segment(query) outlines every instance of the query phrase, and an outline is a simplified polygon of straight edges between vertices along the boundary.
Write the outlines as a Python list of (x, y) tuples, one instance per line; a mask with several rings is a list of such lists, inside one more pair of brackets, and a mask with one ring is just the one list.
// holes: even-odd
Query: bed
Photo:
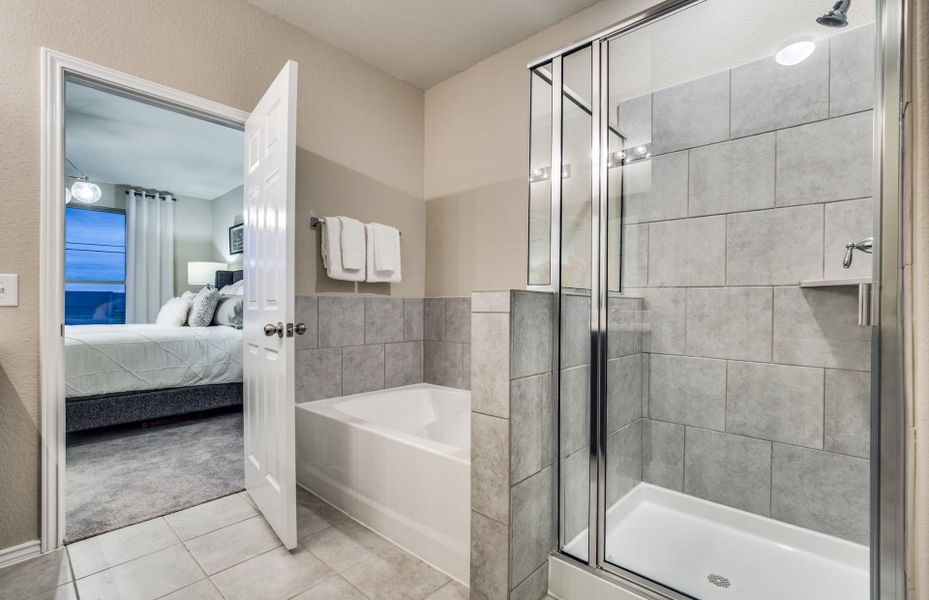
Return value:
[[(242, 363), (243, 343), (242, 330), (220, 325), (205, 327), (169, 327), (150, 324), (129, 324), (125, 325), (81, 325), (65, 327), (66, 430), (70, 432), (192, 413), (217, 408), (242, 405)], [(241, 271), (221, 271), (216, 275), (218, 288), (241, 278)]]

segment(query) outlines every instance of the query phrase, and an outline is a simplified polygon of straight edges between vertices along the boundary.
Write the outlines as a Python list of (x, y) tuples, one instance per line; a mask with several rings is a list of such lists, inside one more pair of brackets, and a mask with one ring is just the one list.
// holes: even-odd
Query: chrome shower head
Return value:
[(851, 0), (838, 0), (828, 12), (816, 19), (817, 23), (824, 26), (838, 28), (848, 26), (848, 18), (847, 13), (850, 7)]

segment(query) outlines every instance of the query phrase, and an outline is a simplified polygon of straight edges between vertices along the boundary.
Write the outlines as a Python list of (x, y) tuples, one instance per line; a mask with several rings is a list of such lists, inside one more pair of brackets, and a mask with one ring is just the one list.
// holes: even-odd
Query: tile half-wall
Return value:
[(295, 338), (296, 402), (317, 400), (425, 382), (468, 390), (470, 378), (470, 298), (401, 298), (349, 295), (320, 295), (316, 296), (297, 296), (295, 300), (295, 320), (307, 324), (307, 334)]

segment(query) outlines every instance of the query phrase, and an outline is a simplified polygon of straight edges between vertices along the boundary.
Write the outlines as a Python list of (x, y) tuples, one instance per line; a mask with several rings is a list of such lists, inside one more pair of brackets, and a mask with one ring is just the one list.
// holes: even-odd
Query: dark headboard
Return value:
[(215, 274), (215, 287), (221, 289), (226, 286), (239, 281), (243, 279), (243, 270), (232, 271), (226, 270), (217, 270)]

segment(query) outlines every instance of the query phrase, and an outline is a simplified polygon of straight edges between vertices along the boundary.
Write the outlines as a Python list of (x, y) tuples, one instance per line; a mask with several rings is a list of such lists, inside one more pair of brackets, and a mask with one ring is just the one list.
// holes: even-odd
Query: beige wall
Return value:
[(427, 235), (427, 257), (426, 293), (430, 296), (469, 294), (473, 290), (524, 287), (526, 283), (529, 97), (527, 62), (602, 29), (657, 2), (653, 0), (605, 0), (477, 64), (426, 91), (425, 183)]
[(345, 213), (365, 219), (381, 219), (402, 228), (405, 253), (404, 282), (390, 291), (396, 295), (423, 294), (423, 92), (239, 0), (0, 0), (0, 121), (5, 143), (0, 148), (0, 179), (8, 183), (0, 206), (0, 273), (20, 273), (19, 307), (0, 309), (0, 549), (39, 537), (39, 504), (38, 295), (40, 127), (40, 47), (45, 46), (244, 110), (250, 110), (288, 58), (300, 62), (297, 205), (297, 294), (309, 294), (317, 290), (315, 234), (309, 231), (307, 218), (310, 211)]

